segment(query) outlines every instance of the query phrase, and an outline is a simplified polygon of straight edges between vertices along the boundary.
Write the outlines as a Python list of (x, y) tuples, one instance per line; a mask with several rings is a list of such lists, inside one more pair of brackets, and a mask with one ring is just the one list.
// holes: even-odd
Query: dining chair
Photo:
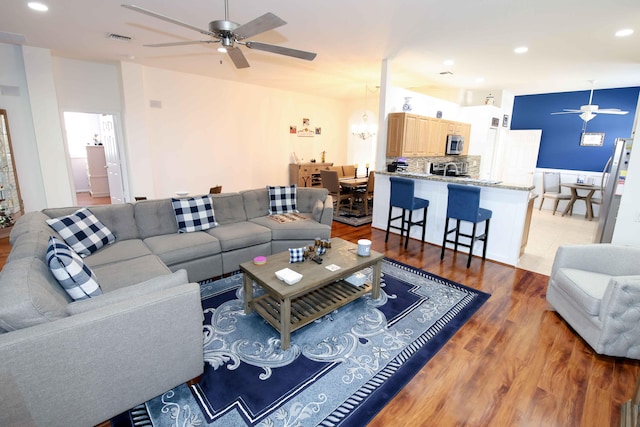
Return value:
[(218, 186), (211, 187), (209, 190), (209, 194), (220, 194), (222, 190), (222, 186), (220, 185), (216, 185)]
[(373, 198), (375, 181), (374, 172), (370, 172), (369, 175), (366, 186), (360, 187), (355, 190), (355, 201), (360, 200), (363, 202), (364, 206), (365, 215), (369, 216), (369, 200), (373, 205)]
[(331, 170), (320, 170), (322, 187), (327, 189), (329, 193), (334, 199), (336, 206), (334, 210), (334, 216), (339, 216), (339, 211), (343, 201), (349, 201), (349, 212), (352, 212), (353, 202), (352, 193), (344, 191), (341, 187), (339, 181), (338, 172)]
[(356, 171), (355, 166), (353, 165), (344, 165), (342, 167), (343, 171), (343, 175), (346, 179), (347, 178), (355, 177)]
[(556, 172), (543, 172), (543, 191), (540, 205), (539, 210), (541, 210), (545, 198), (554, 199), (555, 201), (553, 212), (553, 216), (556, 213), (558, 206), (560, 200), (568, 200), (572, 197), (568, 194), (562, 194), (560, 184), (560, 174)]

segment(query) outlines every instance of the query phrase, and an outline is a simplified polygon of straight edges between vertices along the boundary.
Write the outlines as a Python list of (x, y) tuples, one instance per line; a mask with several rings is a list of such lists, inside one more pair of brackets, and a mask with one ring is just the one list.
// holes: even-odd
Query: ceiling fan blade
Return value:
[(235, 47), (228, 47), (227, 52), (229, 56), (234, 64), (236, 68), (241, 69), (250, 67), (250, 66), (244, 55), (240, 49)]
[(163, 15), (157, 13), (134, 5), (130, 5), (122, 4), (121, 6), (128, 9), (157, 18), (158, 19), (181, 26), (198, 32), (202, 34), (210, 36), (215, 37), (215, 34), (210, 32), (210, 31), (198, 28), (185, 23)]
[(276, 28), (286, 24), (286, 22), (274, 14), (269, 12), (251, 21), (240, 26), (234, 30), (234, 32), (240, 40), (248, 38), (253, 36)]
[(311, 61), (316, 57), (316, 53), (309, 52), (273, 45), (257, 42), (252, 41), (246, 43), (246, 47), (253, 49), (274, 53), (288, 56), (306, 60)]
[(174, 42), (164, 43), (152, 44), (148, 44), (142, 46), (149, 47), (162, 47), (179, 46), (186, 45), (199, 44), (218, 43), (221, 41), (217, 40), (203, 40), (199, 41), (192, 41)]
[(566, 114), (573, 114), (582, 113), (582, 111), (578, 110), (565, 110), (561, 112), (554, 112), (550, 113), (551, 115)]
[(628, 114), (628, 111), (623, 111), (619, 109), (600, 109), (594, 113), (603, 114), (608, 114), (623, 115)]

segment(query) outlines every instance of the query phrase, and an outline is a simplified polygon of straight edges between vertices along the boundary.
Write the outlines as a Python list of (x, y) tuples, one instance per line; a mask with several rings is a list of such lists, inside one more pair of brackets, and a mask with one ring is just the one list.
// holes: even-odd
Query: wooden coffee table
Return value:
[[(370, 291), (374, 300), (380, 298), (380, 283), (382, 254), (372, 250), (370, 257), (357, 256), (357, 245), (334, 237), (331, 241), (332, 246), (322, 257), (324, 263), (318, 264), (310, 260), (300, 263), (289, 263), (289, 251), (268, 256), (266, 265), (256, 265), (251, 261), (239, 265), (244, 274), (244, 309), (247, 314), (254, 310), (277, 330), (281, 333), (281, 349), (288, 349), (290, 345), (290, 333), (300, 328), (328, 313), (357, 299)], [(373, 266), (373, 283), (366, 283), (361, 286), (355, 286), (343, 280), (351, 275), (369, 266)], [(288, 268), (303, 275), (302, 279), (294, 285), (289, 285), (277, 278), (274, 272)], [(253, 291), (253, 282), (265, 290), (265, 294), (254, 298)], [(325, 267), (333, 264), (340, 266), (339, 270), (331, 271)]]

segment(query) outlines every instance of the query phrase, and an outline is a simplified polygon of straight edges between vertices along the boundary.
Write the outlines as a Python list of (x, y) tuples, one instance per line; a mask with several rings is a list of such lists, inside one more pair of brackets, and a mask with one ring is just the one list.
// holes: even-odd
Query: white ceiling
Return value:
[[(382, 58), (391, 60), (393, 85), (428, 93), (432, 90), (506, 90), (516, 95), (590, 89), (589, 80), (596, 80), (596, 88), (640, 86), (640, 0), (359, 0), (229, 0), (229, 20), (243, 24), (267, 12), (272, 12), (287, 21), (287, 25), (251, 38), (259, 41), (318, 53), (313, 62), (242, 48), (252, 68), (236, 70), (226, 55), (216, 51), (217, 44), (158, 48), (143, 47), (144, 44), (204, 39), (199, 33), (120, 7), (125, 0), (40, 0), (49, 6), (49, 12), (34, 12), (26, 6), (27, 0), (1, 0), (0, 5), (0, 41), (24, 36), (24, 44), (51, 49), (54, 55), (94, 61), (131, 61), (149, 66), (340, 98), (362, 97), (366, 86), (379, 84)], [(224, 19), (224, 0), (130, 0), (136, 5), (206, 30), (209, 21)], [(133, 37), (129, 43), (106, 39), (107, 32)], [(616, 30), (635, 27), (635, 34), (626, 38), (613, 37)], [(529, 46), (528, 54), (516, 55), (512, 50), (519, 45)], [(443, 66), (444, 59), (454, 59), (455, 66)], [(486, 79), (484, 83), (475, 82), (480, 75)], [(451, 71), (453, 75), (439, 75), (444, 71)]]

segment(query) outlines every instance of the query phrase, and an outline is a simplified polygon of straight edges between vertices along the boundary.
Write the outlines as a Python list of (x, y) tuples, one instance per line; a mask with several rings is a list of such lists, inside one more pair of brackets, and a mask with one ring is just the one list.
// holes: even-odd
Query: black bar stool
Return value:
[[(480, 188), (472, 186), (455, 184), (448, 184), (448, 198), (447, 213), (441, 255), (441, 260), (444, 258), (446, 243), (454, 243), (454, 252), (457, 252), (459, 246), (470, 248), (467, 263), (467, 268), (469, 268), (471, 262), (474, 243), (478, 240), (483, 241), (483, 251), (482, 256), (483, 262), (486, 258), (486, 249), (490, 220), (493, 211), (485, 209), (479, 207), (480, 201)], [(465, 234), (460, 232), (460, 221), (465, 221), (473, 223), (472, 234)], [(477, 229), (477, 224), (481, 222), (485, 222), (484, 234), (476, 235)], [(449, 219), (456, 219), (456, 225), (454, 229), (449, 230)], [(458, 241), (460, 236), (470, 239), (469, 243), (462, 243)], [(448, 235), (455, 232), (455, 240), (448, 239)]]
[[(401, 240), (406, 229), (407, 235), (405, 241), (404, 248), (407, 248), (411, 226), (416, 225), (422, 227), (422, 242), (424, 243), (425, 237), (427, 213), (429, 204), (429, 200), (414, 197), (415, 181), (410, 179), (395, 177), (390, 177), (391, 186), (389, 211), (385, 242), (387, 242), (389, 235), (389, 230), (392, 228), (400, 230)], [(423, 209), (423, 217), (421, 221), (412, 221), (413, 210)], [(395, 207), (402, 209), (402, 214), (396, 217), (392, 217), (392, 209)], [(401, 226), (391, 225), (391, 222), (400, 219), (401, 221)], [(405, 218), (405, 211), (409, 209), (409, 215), (408, 222)]]

